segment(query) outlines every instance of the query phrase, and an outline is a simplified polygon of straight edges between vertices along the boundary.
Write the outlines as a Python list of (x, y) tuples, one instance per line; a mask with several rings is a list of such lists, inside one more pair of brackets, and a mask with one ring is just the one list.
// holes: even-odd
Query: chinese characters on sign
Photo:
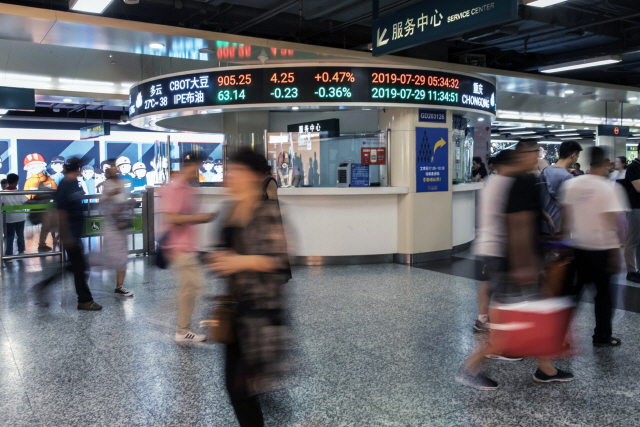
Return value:
[[(394, 13), (383, 16), (375, 20), (372, 27), (373, 47), (373, 56), (379, 56), (453, 36), (460, 35), (481, 28), (517, 19), (518, 15), (518, 0), (431, 0), (420, 2)], [(390, 29), (390, 38), (386, 35)]]
[(448, 191), (449, 187), (449, 158), (448, 135), (448, 129), (444, 128), (416, 128), (416, 192), (437, 192)]

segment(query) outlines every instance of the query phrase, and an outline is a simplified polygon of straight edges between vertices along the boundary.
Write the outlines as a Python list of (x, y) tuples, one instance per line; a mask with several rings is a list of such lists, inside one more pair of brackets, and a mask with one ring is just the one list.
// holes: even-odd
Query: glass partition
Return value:
[[(281, 133), (267, 133), (267, 157), (273, 176), (281, 187), (310, 187), (387, 186), (387, 144), (386, 133), (381, 132), (354, 134), (346, 134), (336, 137), (330, 137), (318, 132), (285, 132)], [(342, 170), (343, 180), (338, 179)]]

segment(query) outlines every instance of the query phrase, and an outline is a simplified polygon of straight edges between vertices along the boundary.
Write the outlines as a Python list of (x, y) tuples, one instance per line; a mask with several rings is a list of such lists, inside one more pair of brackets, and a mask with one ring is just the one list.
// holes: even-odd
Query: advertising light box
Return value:
[(383, 105), (395, 104), (420, 106), (427, 105), (437, 105), (463, 108), (495, 114), (496, 110), (496, 86), (485, 80), (469, 76), (429, 70), (366, 67), (319, 66), (285, 67), (249, 67), (232, 70), (204, 70), (148, 80), (131, 88), (129, 114), (131, 118), (144, 114), (200, 107), (204, 109), (249, 105), (258, 107), (282, 104), (320, 104), (327, 103), (343, 105), (371, 103)]

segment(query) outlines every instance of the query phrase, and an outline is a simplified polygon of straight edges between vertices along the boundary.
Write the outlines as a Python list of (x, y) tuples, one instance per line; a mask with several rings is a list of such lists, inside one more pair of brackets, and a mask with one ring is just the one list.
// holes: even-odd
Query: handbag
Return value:
[(122, 203), (115, 206), (113, 214), (114, 220), (116, 226), (119, 230), (123, 230), (130, 229), (134, 227), (133, 213), (133, 209), (126, 203)]
[(167, 255), (167, 250), (163, 248), (163, 246), (168, 238), (170, 233), (170, 229), (161, 237), (159, 241), (156, 242), (155, 249), (155, 264), (158, 268), (163, 269), (167, 269), (169, 266), (169, 259)]
[(237, 304), (236, 300), (232, 297), (228, 295), (214, 297), (214, 305), (211, 312), (210, 319), (200, 322), (200, 327), (207, 327), (207, 340), (219, 343), (226, 344), (234, 343), (236, 339), (235, 317)]

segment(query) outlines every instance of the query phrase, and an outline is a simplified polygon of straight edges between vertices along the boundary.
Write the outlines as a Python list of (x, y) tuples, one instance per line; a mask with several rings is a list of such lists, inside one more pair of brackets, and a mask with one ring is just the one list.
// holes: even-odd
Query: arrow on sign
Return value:
[(384, 37), (387, 31), (387, 29), (385, 28), (381, 36), (380, 32), (380, 28), (378, 28), (377, 33), (377, 47), (379, 47), (387, 44), (389, 40), (390, 39), (387, 39), (383, 40)]

